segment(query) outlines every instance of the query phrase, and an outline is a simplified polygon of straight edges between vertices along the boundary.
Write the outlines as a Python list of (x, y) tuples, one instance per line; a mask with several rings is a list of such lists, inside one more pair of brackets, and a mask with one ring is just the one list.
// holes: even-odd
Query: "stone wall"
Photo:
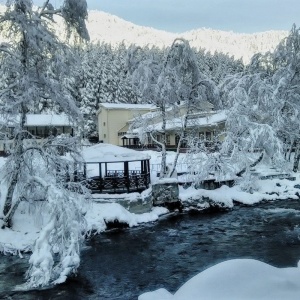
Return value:
[(161, 180), (157, 182), (152, 185), (152, 197), (153, 205), (164, 205), (168, 203), (175, 203), (179, 201), (179, 192), (178, 183), (177, 179), (172, 179), (172, 178), (168, 180)]
[(119, 197), (115, 195), (103, 194), (94, 194), (92, 199), (96, 202), (101, 203), (117, 203), (121, 205), (129, 211), (129, 212), (139, 214), (143, 213), (150, 212), (153, 206), (152, 201), (151, 192), (151, 188), (147, 189), (147, 190), (140, 194), (141, 193), (120, 194)]

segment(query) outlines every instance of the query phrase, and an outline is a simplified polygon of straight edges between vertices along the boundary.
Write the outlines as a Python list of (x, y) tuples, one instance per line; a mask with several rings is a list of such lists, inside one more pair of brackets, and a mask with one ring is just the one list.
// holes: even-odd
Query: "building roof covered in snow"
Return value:
[[(215, 126), (226, 121), (226, 112), (224, 111), (220, 111), (203, 117), (204, 116), (197, 117), (197, 115), (193, 116), (190, 117), (188, 121), (187, 126), (189, 128), (198, 127), (196, 128)], [(182, 128), (183, 124), (183, 120), (184, 116), (172, 119), (166, 121), (166, 130), (177, 130)], [(161, 131), (162, 129), (162, 122), (156, 122), (158, 123), (149, 124), (146, 129), (146, 131)], [(138, 128), (133, 130), (133, 132), (137, 132), (142, 128)], [(142, 129), (145, 130), (145, 128)]]
[(137, 104), (119, 103), (101, 103), (99, 104), (100, 108), (103, 107), (107, 109), (120, 109), (137, 110), (149, 110), (156, 109), (156, 107), (152, 104)]
[[(71, 126), (72, 124), (71, 120), (69, 119), (67, 115), (63, 114), (28, 114), (27, 113), (26, 118), (25, 126)], [(0, 124), (5, 125), (10, 127), (14, 127), (16, 125), (20, 122), (20, 116), (1, 116), (0, 119)]]

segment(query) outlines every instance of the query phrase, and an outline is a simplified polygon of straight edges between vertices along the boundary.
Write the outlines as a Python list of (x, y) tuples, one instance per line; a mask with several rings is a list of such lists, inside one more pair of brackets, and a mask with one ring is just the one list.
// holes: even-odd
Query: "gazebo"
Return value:
[(140, 145), (139, 139), (136, 135), (126, 134), (121, 138), (123, 146), (123, 147), (135, 149), (133, 148), (141, 148), (141, 143)]
[(91, 191), (93, 193), (120, 193), (141, 192), (148, 188), (150, 184), (150, 156), (140, 152), (108, 144), (101, 144), (86, 148), (83, 153), (84, 162), (76, 169), (80, 171), (74, 175), (78, 178), (83, 178), (87, 181), (87, 186)]

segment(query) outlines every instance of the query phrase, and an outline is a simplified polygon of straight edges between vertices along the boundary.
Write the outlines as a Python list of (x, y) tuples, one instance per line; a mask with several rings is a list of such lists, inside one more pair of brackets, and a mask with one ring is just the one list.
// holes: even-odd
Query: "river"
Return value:
[(254, 258), (278, 267), (296, 266), (300, 256), (300, 201), (292, 200), (285, 200), (259, 204), (251, 207), (239, 206), (228, 212), (206, 214), (197, 212), (167, 215), (156, 222), (134, 228), (110, 231), (93, 237), (87, 241), (81, 255), (81, 266), (76, 277), (69, 279), (66, 283), (50, 289), (25, 292), (13, 292), (14, 286), (23, 282), (27, 264), (27, 260), (9, 256), (0, 256), (0, 299), (88, 299), (133, 300), (146, 291), (150, 291), (163, 287), (173, 293), (186, 281), (201, 271), (217, 263), (228, 259), (239, 258)]

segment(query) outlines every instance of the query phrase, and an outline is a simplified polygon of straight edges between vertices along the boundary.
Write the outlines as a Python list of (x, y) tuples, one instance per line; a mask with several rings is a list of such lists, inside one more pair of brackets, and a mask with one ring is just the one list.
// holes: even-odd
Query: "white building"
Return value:
[(98, 127), (99, 141), (115, 145), (123, 145), (122, 141), (122, 137), (127, 134), (129, 124), (127, 122), (136, 116), (144, 114), (148, 112), (156, 109), (156, 107), (152, 105), (148, 104), (128, 104), (104, 103), (100, 103), (99, 108), (97, 112), (98, 120)]
[[(41, 141), (46, 138), (50, 136), (56, 136), (62, 134), (69, 134), (73, 137), (74, 130), (72, 125), (68, 117), (63, 114), (59, 115), (55, 114), (26, 114), (25, 130), (27, 131), (27, 139), (29, 144), (32, 138)], [(0, 121), (1, 130), (0, 137), (0, 152), (2, 155), (10, 152), (13, 146), (13, 134), (14, 128), (18, 126), (19, 118), (15, 117), (5, 121)]]

